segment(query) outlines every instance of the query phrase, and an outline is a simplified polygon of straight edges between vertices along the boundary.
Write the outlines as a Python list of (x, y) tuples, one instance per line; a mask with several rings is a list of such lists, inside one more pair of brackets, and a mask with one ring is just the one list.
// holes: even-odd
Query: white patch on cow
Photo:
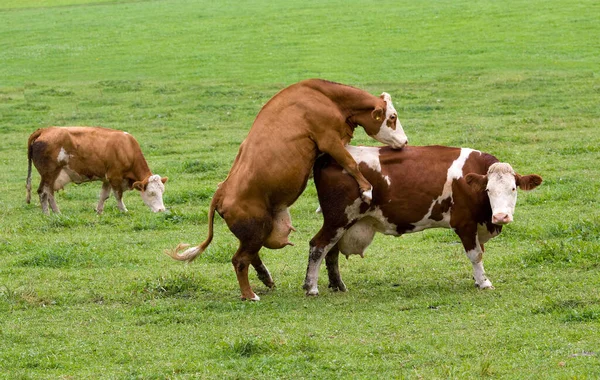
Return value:
[(338, 247), (341, 253), (347, 257), (350, 255), (360, 255), (362, 258), (366, 249), (372, 241), (376, 232), (376, 229), (374, 225), (376, 222), (373, 218), (367, 217), (360, 220), (347, 230), (338, 242)]
[(129, 133), (127, 132), (123, 132), (125, 135), (129, 135)]
[(450, 223), (451, 211), (450, 209), (446, 212), (442, 214), (442, 219), (438, 221), (430, 219), (431, 215), (436, 204), (440, 204), (445, 200), (449, 198), (452, 200), (452, 185), (453, 181), (462, 177), (463, 175), (463, 167), (468, 157), (474, 150), (466, 148), (462, 148), (459, 157), (455, 160), (453, 162), (447, 172), (446, 180), (443, 187), (442, 194), (432, 202), (426, 215), (422, 219), (415, 223), (413, 223), (414, 228), (412, 232), (417, 232), (429, 228), (439, 227), (444, 228), (450, 228)]
[(493, 216), (492, 222), (498, 224), (506, 224), (512, 221), (517, 199), (517, 194), (515, 173), (512, 167), (506, 163), (494, 163), (488, 170), (487, 176), (488, 178), (486, 190), (489, 198)]
[[(395, 149), (403, 148), (408, 143), (408, 139), (398, 118), (397, 113), (393, 105), (391, 96), (386, 92), (382, 93), (383, 99), (386, 103), (386, 115), (381, 125), (378, 133), (373, 137), (377, 140)], [(395, 118), (395, 128), (388, 127), (388, 122), (393, 115)]]
[(60, 163), (68, 163), (69, 161), (70, 156), (62, 146), (57, 157), (57, 162)]
[(161, 177), (158, 175), (153, 175), (148, 178), (148, 183), (145, 190), (140, 193), (143, 200), (146, 205), (154, 212), (164, 211), (165, 209), (162, 197), (164, 192), (165, 187), (161, 180)]
[(477, 227), (477, 239), (478, 237), (480, 243), (483, 244), (487, 243), (490, 239), (498, 235), (498, 231), (490, 232), (489, 231), (486, 224), (478, 224)]
[(351, 155), (353, 157), (357, 164), (364, 163), (370, 168), (377, 172), (381, 173), (381, 165), (379, 157), (379, 152), (380, 148), (376, 147), (359, 146), (355, 146), (347, 145), (346, 149)]
[[(339, 241), (339, 250), (347, 257), (353, 254), (357, 254), (363, 257), (365, 251), (372, 241), (375, 232), (379, 232), (388, 235), (398, 236), (397, 227), (395, 224), (389, 222), (379, 207), (375, 207), (362, 214), (360, 212), (360, 207), (362, 203), (361, 199), (357, 199), (352, 204), (346, 207), (345, 212), (347, 218), (349, 222), (359, 219), (358, 221), (343, 233)], [(342, 228), (338, 233), (345, 231)]]
[(476, 248), (465, 252), (472, 263), (473, 267), (475, 282), (476, 286), (481, 289), (494, 288), (491, 282), (485, 275), (485, 271), (483, 265), (482, 257), (483, 253), (480, 247), (480, 242), (476, 237)]
[(388, 185), (389, 186), (391, 186), (391, 180), (389, 176), (387, 174), (386, 176), (385, 174), (384, 179)]

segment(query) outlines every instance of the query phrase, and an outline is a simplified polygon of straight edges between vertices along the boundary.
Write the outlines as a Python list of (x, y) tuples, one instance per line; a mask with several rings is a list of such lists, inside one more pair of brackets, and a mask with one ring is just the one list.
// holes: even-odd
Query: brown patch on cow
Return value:
[(440, 201), (436, 202), (432, 209), (431, 215), (429, 219), (436, 221), (440, 221), (442, 220), (444, 216), (443, 214), (448, 212), (450, 209), (452, 205), (452, 199), (453, 198), (449, 197), (444, 199), (440, 202)]

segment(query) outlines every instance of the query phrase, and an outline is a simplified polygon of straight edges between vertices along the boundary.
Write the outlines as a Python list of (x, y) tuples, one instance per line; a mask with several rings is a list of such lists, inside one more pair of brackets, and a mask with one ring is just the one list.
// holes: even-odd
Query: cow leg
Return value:
[(272, 288), (274, 287), (274, 282), (269, 271), (260, 258), (258, 253), (257, 253), (251, 263), (255, 269), (257, 273), (258, 277), (267, 287)]
[(96, 210), (98, 214), (102, 214), (104, 208), (104, 204), (107, 199), (109, 198), (110, 194), (111, 187), (109, 182), (103, 182), (98, 204)]
[(128, 211), (122, 200), (123, 192), (123, 187), (122, 180), (120, 179), (114, 180), (116, 179), (112, 179), (110, 182), (110, 186), (112, 187), (113, 193), (116, 199), (119, 210), (123, 212), (127, 212)]
[(372, 199), (373, 188), (371, 184), (363, 175), (360, 171), (358, 165), (350, 153), (345, 148), (342, 142), (340, 141), (339, 136), (327, 136), (327, 138), (322, 138), (318, 143), (319, 150), (330, 155), (355, 179), (359, 186), (361, 194), (361, 198), (366, 202), (370, 202)]
[(341, 275), (339, 271), (339, 249), (337, 243), (325, 256), (326, 267), (328, 272), (329, 282), (329, 287), (334, 291), (339, 291), (343, 292), (348, 291), (344, 283), (341, 278)]
[(490, 280), (485, 276), (485, 272), (483, 264), (483, 245), (480, 243), (476, 233), (464, 235), (459, 231), (457, 231), (462, 242), (467, 256), (471, 262), (473, 266), (475, 286), (481, 289), (493, 289), (493, 286)]
[(54, 213), (61, 213), (56, 203), (54, 196), (54, 178), (58, 176), (46, 175), (42, 177), (39, 188), (38, 187), (38, 192), (43, 213), (48, 214), (48, 205)]
[(44, 186), (44, 182), (42, 179), (39, 186), (37, 191), (39, 196), (40, 201), (40, 205), (44, 214), (49, 214), (48, 205), (48, 192), (45, 185)]
[(252, 249), (245, 247), (243, 242), (241, 242), (237, 252), (232, 259), (232, 263), (237, 277), (241, 292), (241, 299), (246, 300), (259, 301), (261, 298), (254, 293), (250, 285), (248, 275), (248, 269), (250, 265), (258, 259), (260, 261), (258, 254), (260, 247)]
[(341, 229), (337, 230), (328, 228), (322, 228), (310, 242), (310, 247), (308, 265), (303, 289), (306, 290), (306, 295), (318, 295), (318, 282), (319, 270), (322, 260), (327, 254), (337, 243), (345, 231), (345, 229)]

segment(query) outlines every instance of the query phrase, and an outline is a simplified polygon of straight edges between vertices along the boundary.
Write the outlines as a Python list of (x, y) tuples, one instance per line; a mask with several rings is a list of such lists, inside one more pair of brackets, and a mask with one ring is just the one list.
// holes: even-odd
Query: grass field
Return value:
[[(423, 378), (592, 379), (600, 377), (600, 22), (600, 3), (591, 0), (423, 1), (254, 1), (7, 0), (0, 2), (0, 358), (1, 379), (159, 378), (316, 378)], [(277, 285), (270, 291), (251, 273), (251, 282), (261, 302), (240, 302), (238, 285), (230, 261), (238, 242), (217, 216), (214, 242), (202, 257), (186, 266), (161, 253), (180, 242), (197, 243), (206, 238), (208, 205), (217, 184), (225, 178), (238, 149), (261, 106), (282, 87), (313, 76), (353, 85), (375, 94), (390, 92), (412, 145), (439, 144), (474, 148), (494, 154), (523, 174), (539, 173), (545, 182), (533, 192), (520, 194), (513, 224), (486, 245), (485, 267), (496, 289), (482, 292), (473, 287), (471, 265), (451, 230), (431, 230), (398, 238), (378, 236), (363, 259), (355, 257), (339, 262), (348, 293), (329, 292), (323, 267), (319, 298), (306, 298), (302, 289), (309, 241), (321, 225), (313, 183), (290, 210), (297, 232), (290, 237), (296, 246), (261, 254)], [(112, 197), (100, 217), (94, 211), (101, 184), (70, 185), (56, 197), (63, 214), (43, 216), (35, 192), (31, 205), (25, 204), (26, 141), (32, 130), (51, 125), (101, 125), (130, 132), (137, 138), (154, 173), (169, 177), (164, 200), (169, 212), (153, 215), (133, 191), (124, 196), (129, 212), (120, 214)], [(354, 144), (377, 144), (361, 131), (356, 132)], [(34, 171), (34, 190), (40, 178)]]

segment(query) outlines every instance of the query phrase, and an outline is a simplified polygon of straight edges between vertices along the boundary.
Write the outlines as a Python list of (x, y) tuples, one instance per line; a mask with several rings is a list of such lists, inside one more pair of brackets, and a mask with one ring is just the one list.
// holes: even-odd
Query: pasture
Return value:
[[(0, 377), (8, 379), (155, 378), (319, 378), (438, 378), (591, 379), (600, 377), (600, 23), (600, 3), (591, 0), (473, 1), (322, 1), (62, 0), (2, 0), (0, 6)], [(313, 76), (353, 85), (375, 94), (390, 92), (411, 145), (436, 144), (469, 147), (494, 154), (523, 174), (540, 174), (545, 182), (532, 193), (520, 192), (514, 221), (486, 245), (485, 268), (496, 289), (482, 292), (473, 287), (472, 268), (452, 230), (432, 230), (396, 238), (378, 235), (364, 256), (339, 261), (348, 293), (328, 292), (325, 268), (320, 273), (321, 296), (308, 299), (301, 288), (307, 264), (308, 242), (322, 224), (313, 182), (290, 210), (296, 231), (289, 237), (296, 246), (260, 252), (277, 285), (273, 291), (263, 286), (252, 271), (250, 280), (261, 302), (242, 302), (230, 259), (238, 243), (218, 215), (215, 219), (215, 238), (205, 254), (187, 266), (162, 254), (180, 242), (197, 244), (206, 237), (208, 205), (218, 183), (225, 178), (238, 149), (261, 106), (281, 88)], [(56, 196), (62, 214), (43, 216), (35, 191), (30, 205), (25, 204), (26, 141), (34, 129), (52, 125), (99, 125), (131, 132), (137, 139), (153, 172), (169, 178), (164, 199), (168, 212), (153, 215), (134, 191), (123, 196), (129, 212), (120, 214), (111, 196), (101, 217), (94, 213), (101, 183), (70, 185)], [(377, 145), (358, 128), (352, 144)], [(34, 169), (32, 185), (36, 190), (40, 176)]]

